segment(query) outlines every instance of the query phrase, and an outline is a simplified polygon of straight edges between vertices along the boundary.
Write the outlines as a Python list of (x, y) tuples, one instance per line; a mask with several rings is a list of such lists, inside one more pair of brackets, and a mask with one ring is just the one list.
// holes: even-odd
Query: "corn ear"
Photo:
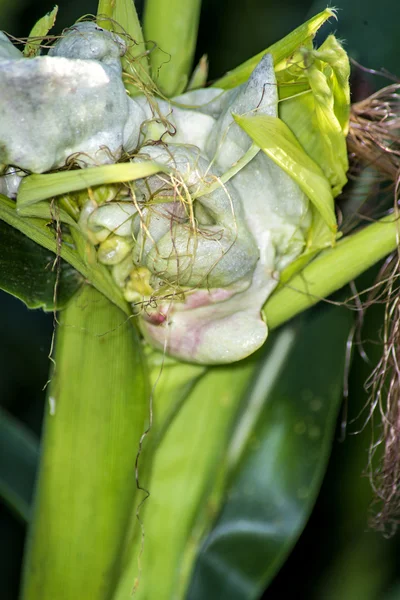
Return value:
[(97, 13), (98, 17), (107, 17), (103, 20), (98, 19), (98, 24), (103, 28), (108, 30), (112, 30), (112, 20), (115, 3), (115, 0), (99, 0), (98, 5)]

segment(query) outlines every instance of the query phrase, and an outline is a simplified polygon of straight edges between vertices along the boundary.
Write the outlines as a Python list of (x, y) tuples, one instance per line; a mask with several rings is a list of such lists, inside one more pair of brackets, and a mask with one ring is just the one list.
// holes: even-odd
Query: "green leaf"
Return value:
[(41, 308), (47, 311), (52, 311), (55, 307), (55, 299), (57, 309), (63, 308), (72, 296), (79, 288), (83, 281), (82, 276), (61, 258), (58, 266), (55, 261), (56, 255), (37, 244), (17, 230), (0, 220), (0, 288), (23, 301), (31, 309)]
[(226, 494), (226, 500), (216, 524), (204, 542), (189, 589), (187, 600), (247, 600), (260, 597), (264, 587), (271, 581), (293, 546), (305, 524), (317, 496), (329, 455), (339, 407), (345, 362), (345, 349), (347, 337), (352, 324), (352, 314), (344, 309), (324, 307), (285, 327), (269, 343), (257, 374), (250, 389), (247, 404), (232, 440), (230, 453), (234, 468)]
[[(126, 75), (124, 79), (126, 89), (131, 96), (137, 95), (146, 84), (154, 87), (149, 75), (149, 66), (147, 52), (140, 23), (136, 11), (134, 0), (99, 0), (97, 13), (98, 17), (97, 21), (99, 25), (105, 29), (113, 31), (122, 37), (125, 41), (127, 45), (127, 49), (126, 53), (121, 60), (123, 70)], [(100, 18), (102, 16), (107, 18), (105, 20)]]
[(283, 67), (282, 63), (286, 63), (287, 59), (291, 58), (293, 54), (300, 46), (304, 46), (311, 43), (314, 36), (320, 27), (330, 18), (335, 16), (334, 10), (327, 8), (306, 22), (279, 41), (237, 67), (215, 82), (214, 86), (218, 88), (227, 89), (233, 88), (245, 82), (263, 56), (268, 53), (272, 54), (276, 71)]
[(58, 10), (58, 6), (54, 6), (53, 10), (48, 13), (37, 22), (34, 26), (30, 32), (29, 36), (30, 40), (26, 44), (23, 51), (24, 56), (29, 58), (38, 55), (40, 50), (40, 46), (43, 42), (43, 39), (54, 26)]
[(149, 437), (148, 444), (154, 446), (158, 446), (171, 423), (172, 423), (178, 412), (200, 379), (208, 371), (207, 367), (200, 365), (180, 362), (157, 351), (147, 345), (147, 360), (150, 373), (150, 377), (154, 387), (155, 393), (155, 399), (157, 410), (153, 421), (151, 433)]
[(110, 600), (118, 578), (124, 539), (138, 491), (134, 467), (140, 439), (146, 427), (149, 397), (146, 365), (142, 353), (142, 344), (131, 321), (115, 306), (88, 284), (72, 300), (62, 313), (57, 335), (54, 371), (51, 380), (45, 420), (45, 429), (34, 515), (25, 561), (25, 573), (22, 599), (27, 600), (77, 599)]
[[(115, 22), (112, 29), (118, 34), (122, 35), (126, 32), (130, 38), (126, 39), (128, 47), (127, 52), (122, 58), (122, 65), (124, 72), (128, 74), (125, 83), (125, 87), (131, 95), (137, 94), (139, 90), (135, 84), (135, 80), (147, 82), (150, 70), (148, 60), (146, 48), (141, 27), (133, 0), (116, 0), (113, 12), (113, 18)], [(124, 30), (121, 32), (120, 27)]]
[(33, 491), (39, 455), (39, 441), (33, 433), (28, 430), (25, 426), (0, 408), (0, 497), (16, 514), (20, 518), (26, 522), (30, 520)]
[[(251, 359), (226, 367), (214, 367), (204, 371), (203, 367), (178, 363), (162, 371), (155, 387), (154, 404), (155, 419), (162, 419), (155, 424), (156, 450), (150, 465), (146, 464), (142, 477), (150, 494), (140, 512), (140, 517), (143, 524), (143, 551), (140, 557), (140, 536), (136, 536), (136, 544), (130, 548), (130, 556), (121, 582), (113, 600), (128, 600), (135, 585), (135, 599), (154, 598), (158, 600), (169, 600), (173, 598), (183, 598), (194, 557), (193, 552), (198, 546), (197, 537), (192, 527), (200, 512), (210, 527), (219, 505), (220, 489), (215, 489), (215, 479), (219, 472), (232, 428), (232, 424), (241, 401), (243, 391), (255, 368), (255, 361)], [(178, 396), (179, 390), (174, 386), (175, 380), (184, 386), (186, 397)], [(168, 540), (168, 552), (163, 551)], [(149, 433), (150, 444), (154, 432)]]
[(42, 200), (51, 198), (55, 196), (81, 190), (99, 185), (132, 181), (153, 175), (160, 172), (166, 172), (167, 168), (152, 161), (137, 163), (122, 163), (110, 165), (46, 174), (34, 174), (24, 178), (20, 185), (17, 198), (17, 209), (23, 211), (30, 205)]
[(235, 120), (259, 147), (277, 164), (296, 181), (302, 190), (310, 199), (332, 232), (336, 232), (336, 219), (333, 198), (329, 183), (320, 168), (305, 152), (287, 125), (278, 118), (265, 115), (242, 116), (234, 115)]
[(115, 0), (99, 0), (98, 4), (97, 15), (102, 17), (106, 17), (106, 20), (97, 19), (99, 26), (105, 29), (110, 30), (112, 29), (112, 21), (113, 13), (115, 5)]
[[(88, 281), (129, 316), (131, 313), (130, 308), (115, 285), (108, 269), (96, 261), (95, 251), (92, 245), (76, 230), (71, 230), (72, 238), (62, 233), (61, 242), (51, 225), (56, 223), (55, 219), (47, 220), (39, 218), (21, 217), (16, 213), (15, 202), (4, 196), (0, 195), (0, 220), (4, 221), (40, 245), (64, 259)], [(68, 241), (62, 241), (66, 236)]]
[(306, 76), (310, 89), (307, 93), (294, 95), (279, 104), (279, 116), (289, 127), (305, 151), (320, 167), (331, 185), (334, 197), (340, 194), (347, 181), (348, 159), (347, 155), (346, 136), (348, 132), (350, 103), (349, 80), (350, 68), (348, 56), (333, 35), (329, 37), (318, 50), (303, 50), (294, 65), (288, 65), (287, 70), (294, 82), (298, 79), (302, 80)]
[(197, 40), (197, 34), (201, 5), (201, 0), (147, 0), (145, 5), (144, 20), (144, 32), (150, 54), (150, 61), (153, 77), (161, 92), (168, 97), (180, 94), (187, 86)]
[(19, 216), (24, 217), (35, 217), (49, 221), (53, 221), (57, 219), (60, 223), (65, 223), (69, 225), (73, 228), (78, 228), (75, 219), (71, 216), (59, 205), (55, 206), (47, 201), (30, 202), (25, 204), (22, 200), (19, 203), (17, 199), (16, 210)]

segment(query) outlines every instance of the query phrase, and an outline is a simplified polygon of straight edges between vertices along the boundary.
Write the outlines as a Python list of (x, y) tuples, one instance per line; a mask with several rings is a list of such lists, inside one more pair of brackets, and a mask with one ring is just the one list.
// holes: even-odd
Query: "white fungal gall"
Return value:
[(39, 173), (61, 166), (74, 154), (78, 154), (82, 165), (115, 162), (121, 155), (123, 147), (123, 134), (129, 111), (129, 101), (122, 82), (120, 59), (122, 40), (100, 29), (93, 23), (82, 23), (73, 27), (53, 48), (47, 55), (25, 60), (8, 51), (8, 59), (0, 45), (0, 163), (15, 165), (30, 172)]
[(64, 165), (71, 155), (78, 154), (80, 167), (116, 161), (124, 150), (131, 153), (131, 160), (138, 163), (153, 161), (165, 167), (167, 172), (129, 183), (121, 190), (103, 191), (101, 199), (92, 193), (80, 206), (79, 227), (97, 249), (98, 260), (109, 267), (115, 283), (139, 315), (140, 326), (147, 341), (183, 360), (213, 364), (240, 360), (258, 349), (268, 336), (267, 325), (261, 317), (262, 306), (278, 283), (280, 271), (302, 252), (311, 220), (309, 200), (292, 178), (252, 143), (251, 138), (234, 122), (234, 114), (243, 116), (261, 114), (278, 119), (278, 100), (276, 80), (271, 55), (264, 56), (246, 84), (227, 92), (212, 88), (188, 93), (168, 102), (144, 95), (129, 99), (123, 87), (120, 59), (125, 50), (124, 41), (90, 23), (81, 23), (69, 30), (47, 55), (29, 59), (18, 58), (7, 39), (0, 38), (0, 162), (38, 173)]
[[(182, 359), (205, 363), (222, 363), (240, 360), (260, 347), (267, 337), (267, 325), (261, 317), (262, 306), (279, 281), (279, 271), (292, 261), (302, 252), (311, 219), (309, 201), (296, 182), (263, 153), (258, 152), (252, 160), (235, 174), (225, 185), (220, 184), (212, 194), (198, 197), (193, 204), (204, 207), (219, 228), (219, 240), (207, 234), (214, 225), (190, 227), (188, 221), (178, 226), (165, 219), (165, 234), (157, 237), (151, 248), (140, 254), (142, 262), (163, 281), (172, 275), (177, 283), (182, 274), (181, 284), (188, 287), (184, 302), (179, 295), (157, 303), (156, 309), (146, 308), (141, 319), (142, 329), (147, 339), (160, 348), (167, 347), (170, 353)], [(262, 60), (247, 83), (232, 92), (214, 90), (190, 93), (180, 98), (180, 102), (188, 105), (202, 102), (197, 111), (205, 109), (213, 124), (199, 154), (192, 172), (202, 166), (199, 178), (223, 177), (250, 150), (251, 140), (234, 121), (232, 114), (267, 114), (277, 118), (277, 89), (271, 56), (266, 55)], [(170, 161), (183, 152), (172, 137), (168, 147)], [(180, 135), (178, 123), (181, 115), (174, 121), (175, 108), (170, 105), (170, 117)], [(163, 159), (153, 150), (151, 155), (159, 161)], [(199, 114), (192, 110), (194, 122)]]

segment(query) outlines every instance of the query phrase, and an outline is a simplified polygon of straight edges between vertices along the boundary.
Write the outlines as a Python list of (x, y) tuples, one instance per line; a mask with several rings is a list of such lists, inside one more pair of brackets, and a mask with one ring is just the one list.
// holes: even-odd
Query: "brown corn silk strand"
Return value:
[[(373, 425), (373, 437), (369, 453), (368, 471), (374, 495), (372, 507), (371, 526), (392, 536), (400, 522), (400, 278), (400, 242), (396, 251), (386, 260), (379, 273), (375, 285), (371, 288), (363, 305), (362, 311), (372, 304), (384, 303), (384, 320), (381, 332), (382, 355), (365, 384), (369, 399), (368, 404), (368, 419)], [(394, 203), (392, 211), (394, 218), (399, 218), (400, 160), (400, 82), (387, 86), (363, 100), (352, 105), (349, 134), (347, 138), (349, 154), (353, 164), (371, 167), (376, 170), (380, 187), (389, 185), (394, 197)], [(378, 420), (378, 426), (373, 424)]]

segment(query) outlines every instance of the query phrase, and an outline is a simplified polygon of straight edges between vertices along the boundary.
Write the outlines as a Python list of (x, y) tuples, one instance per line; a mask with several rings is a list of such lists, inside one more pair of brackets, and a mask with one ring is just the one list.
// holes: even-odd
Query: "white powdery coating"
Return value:
[(96, 237), (100, 242), (105, 240), (112, 233), (118, 236), (125, 237), (131, 237), (131, 228), (132, 230), (131, 218), (137, 211), (134, 205), (127, 202), (110, 202), (101, 205), (94, 211), (92, 211), (87, 221), (88, 228), (92, 230)]
[(15, 199), (17, 195), (20, 183), (21, 183), (22, 179), (25, 174), (21, 171), (16, 168), (12, 167), (8, 167), (4, 173), (4, 175), (0, 177), (0, 193), (5, 195), (12, 199)]
[[(293, 180), (269, 158), (260, 151), (252, 161), (232, 178), (230, 182), (242, 206), (235, 217), (245, 221), (258, 246), (259, 258), (254, 270), (250, 286), (240, 287), (240, 281), (223, 289), (201, 289), (188, 293), (185, 303), (174, 300), (159, 304), (154, 312), (146, 310), (141, 320), (143, 334), (151, 343), (183, 360), (209, 364), (228, 363), (242, 359), (257, 350), (267, 338), (268, 328), (261, 316), (261, 308), (278, 283), (280, 270), (300, 254), (304, 246), (305, 233), (309, 227), (311, 218), (308, 199)], [(247, 84), (233, 91), (207, 90), (189, 93), (178, 99), (183, 104), (200, 105), (199, 110), (207, 110), (207, 116), (213, 120), (213, 127), (207, 127), (206, 141), (203, 137), (199, 146), (222, 172), (228, 170), (251, 146), (251, 139), (233, 120), (232, 114), (262, 113), (277, 117), (277, 91), (272, 59), (268, 54), (261, 61)], [(173, 107), (169, 119), (177, 126), (179, 141), (185, 136), (178, 127), (185, 121)], [(192, 111), (194, 122), (198, 115)]]
[[(188, 186), (196, 186), (206, 172), (219, 176), (241, 159), (251, 145), (250, 137), (234, 122), (232, 114), (244, 115), (262, 113), (277, 117), (277, 89), (271, 55), (264, 56), (246, 84), (229, 91), (206, 89), (186, 93), (169, 102), (158, 100), (158, 108), (175, 129), (174, 134), (165, 135), (165, 123), (159, 120), (145, 97), (128, 98), (123, 85), (120, 58), (125, 53), (125, 44), (119, 37), (100, 29), (93, 23), (80, 23), (68, 32), (53, 48), (48, 55), (26, 60), (4, 34), (0, 34), (0, 163), (39, 173), (64, 165), (70, 156), (78, 153), (81, 166), (114, 162), (126, 151), (140, 150), (139, 161), (147, 153), (165, 163), (172, 157), (177, 171)], [(301, 253), (310, 223), (309, 201), (294, 181), (260, 150), (254, 159), (235, 175), (226, 186), (194, 201), (210, 214), (226, 238), (228, 251), (215, 263), (214, 247), (207, 236), (197, 244), (197, 259), (187, 283), (195, 288), (208, 268), (212, 267), (205, 283), (182, 298), (159, 302), (156, 308), (146, 309), (140, 319), (142, 331), (149, 342), (183, 360), (209, 364), (228, 363), (242, 359), (257, 350), (268, 336), (267, 326), (261, 316), (262, 306), (277, 284), (280, 271)], [(99, 207), (89, 200), (81, 212), (80, 224), (94, 244), (102, 242), (99, 250), (123, 283), (130, 269), (126, 256), (131, 247), (130, 223), (136, 210), (117, 202)], [(133, 256), (137, 264), (150, 268), (157, 280), (157, 269), (174, 278), (173, 252), (182, 254), (190, 241), (187, 224), (171, 226), (173, 216), (181, 218), (179, 203), (175, 201), (167, 210), (161, 205), (149, 226), (153, 240), (143, 237), (143, 231), (134, 231), (136, 245)], [(20, 180), (10, 169), (0, 180), (0, 191), (14, 197)], [(141, 147), (144, 142), (157, 142), (168, 143), (168, 151), (153, 146)], [(200, 172), (190, 168), (194, 155), (199, 157)], [(210, 234), (213, 225), (205, 221), (200, 227)]]
[(99, 164), (115, 162), (122, 153), (124, 130), (129, 113), (129, 102), (121, 77), (120, 55), (122, 50), (121, 44), (91, 23), (79, 24), (53, 48), (50, 56), (42, 56), (31, 59), (17, 59), (16, 55), (5, 58), (0, 45), (0, 163), (15, 165), (37, 174), (64, 165), (69, 156), (79, 153), (83, 164)]

